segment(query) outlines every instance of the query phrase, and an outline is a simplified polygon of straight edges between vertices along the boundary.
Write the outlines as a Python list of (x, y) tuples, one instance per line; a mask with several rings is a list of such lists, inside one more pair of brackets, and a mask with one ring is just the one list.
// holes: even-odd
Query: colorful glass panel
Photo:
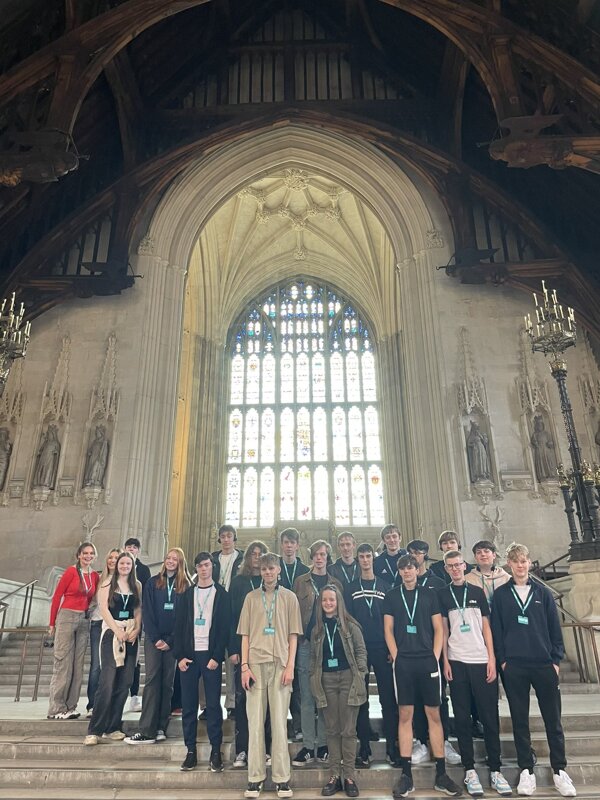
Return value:
[(295, 517), (295, 479), (294, 470), (290, 467), (285, 467), (281, 470), (280, 483), (280, 520), (293, 520)]
[(275, 403), (276, 367), (275, 356), (268, 354), (263, 357), (262, 364), (262, 385), (261, 398), (263, 404), (271, 404)]
[(324, 408), (318, 406), (313, 413), (313, 461), (327, 461), (328, 457), (327, 419), (327, 415)]
[(228, 462), (232, 463), (240, 463), (242, 459), (242, 433), (243, 429), (242, 424), (243, 419), (241, 410), (237, 408), (230, 413), (229, 422)]
[(243, 488), (243, 498), (242, 525), (245, 527), (257, 527), (257, 522), (258, 488), (257, 471), (253, 466), (244, 471)]
[(312, 519), (312, 491), (311, 472), (307, 466), (303, 466), (298, 469), (297, 490), (297, 519), (302, 520), (308, 520)]
[(349, 411), (348, 416), (348, 424), (350, 455), (350, 461), (363, 461), (364, 455), (362, 417), (361, 412), (357, 406), (353, 406)]
[(348, 473), (345, 467), (338, 465), (334, 471), (334, 487), (335, 509), (335, 519), (336, 525), (350, 525), (350, 509), (349, 500)]
[(291, 462), (295, 461), (294, 432), (294, 414), (291, 409), (287, 408), (281, 412), (280, 421), (280, 462)]
[(251, 355), (248, 359), (247, 363), (246, 386), (246, 396), (245, 400), (247, 404), (255, 404), (259, 402), (260, 370), (260, 361), (257, 355)]
[(274, 525), (275, 497), (275, 476), (272, 467), (267, 467), (262, 470), (260, 480), (260, 498), (259, 515), (261, 527), (270, 527)]
[(241, 480), (241, 476), (239, 468), (235, 467), (229, 469), (227, 475), (226, 500), (226, 505), (225, 518), (226, 522), (235, 526), (239, 526), (240, 516)]
[(341, 406), (337, 406), (333, 409), (332, 418), (333, 448), (333, 461), (347, 461), (346, 415), (344, 410)]
[(361, 466), (355, 465), (351, 470), (352, 518), (354, 525), (366, 525), (368, 521), (367, 510), (367, 498), (365, 478), (365, 471)]
[(310, 414), (307, 408), (302, 408), (297, 412), (296, 429), (297, 451), (296, 460), (300, 462), (311, 460), (311, 437)]
[(265, 409), (262, 414), (261, 425), (261, 442), (259, 458), (262, 463), (275, 462), (275, 415), (273, 409)]
[(372, 465), (368, 471), (368, 491), (369, 499), (370, 521), (370, 525), (380, 525), (384, 524), (385, 513), (384, 512), (384, 505), (383, 484), (381, 471), (378, 466)]
[(245, 435), (244, 458), (245, 463), (258, 463), (259, 424), (259, 418), (257, 409), (251, 409), (246, 413)]
[(243, 403), (244, 381), (244, 369), (245, 363), (243, 357), (240, 355), (235, 355), (232, 360), (231, 369), (231, 383), (230, 402), (234, 404)]
[(329, 474), (327, 468), (323, 466), (317, 466), (314, 472), (315, 519), (321, 519), (325, 520), (329, 519), (329, 491), (330, 485)]

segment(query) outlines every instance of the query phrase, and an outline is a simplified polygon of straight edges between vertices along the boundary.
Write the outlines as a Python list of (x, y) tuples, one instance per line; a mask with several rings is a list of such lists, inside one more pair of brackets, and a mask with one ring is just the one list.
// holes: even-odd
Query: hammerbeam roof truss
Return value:
[[(224, 42), (238, 44), (279, 8), (289, 5), (271, 0), (231, 5), (223, 0), (113, 0), (108, 10), (98, 13), (104, 3), (65, 4), (62, 34), (54, 17), (48, 27), (49, 41), (0, 76), (0, 130), (16, 120), (32, 129), (53, 128), (74, 133), (97, 148), (91, 131), (105, 127), (105, 139), (100, 146), (113, 155), (102, 176), (94, 175), (96, 190), (79, 190), (79, 201), (65, 206), (52, 229), (31, 228), (19, 261), (5, 257), (6, 281), (14, 288), (45, 271), (52, 259), (56, 259), (58, 242), (74, 241), (82, 229), (114, 208), (110, 250), (114, 257), (124, 259), (135, 224), (151, 209), (152, 198), (208, 144), (232, 137), (231, 119), (216, 119), (199, 135), (183, 125), (178, 142), (143, 138), (140, 129), (159, 117), (159, 106), (194, 73), (207, 74), (207, 58)], [(461, 114), (468, 69), (474, 67), (498, 124), (503, 120), (544, 115), (553, 117), (547, 128), (534, 131), (535, 142), (520, 148), (522, 130), (506, 126), (492, 156), (503, 161), (522, 158), (524, 167), (545, 163), (557, 167), (576, 166), (595, 171), (600, 161), (600, 86), (596, 72), (541, 36), (529, 32), (499, 12), (499, 1), (473, 2), (454, 0), (333, 0), (318, 4), (322, 20), (343, 31), (356, 52), (367, 53), (375, 70), (385, 64), (392, 79), (399, 77), (386, 54), (385, 22), (394, 11), (416, 18), (447, 45), (438, 60), (450, 69), (441, 75), (437, 97), (420, 97), (452, 118), (443, 135), (420, 138), (402, 133), (388, 120), (373, 127), (355, 111), (343, 110), (348, 125), (365, 125), (365, 134), (387, 147), (397, 157), (416, 161), (446, 199), (452, 220), (456, 194), (444, 176), (463, 173), (471, 189), (501, 198), (508, 207), (511, 200), (461, 162)], [(63, 186), (34, 190), (20, 186), (0, 191), (0, 226), (20, 227)], [(147, 51), (146, 62), (160, 59), (160, 48), (172, 49), (172, 73), (152, 96), (142, 74), (145, 61), (133, 58), (136, 45), (143, 40)], [(172, 26), (178, 16), (195, 24), (196, 60), (193, 65), (179, 52), (182, 30)], [(574, 276), (577, 296), (586, 281), (567, 253), (546, 243), (546, 255), (562, 263), (564, 274)], [(242, 119), (237, 126), (240, 133), (278, 118), (289, 119), (289, 109), (269, 112), (263, 107), (253, 119)], [(39, 298), (31, 310), (36, 313), (73, 292), (67, 282)], [(517, 204), (512, 204), (511, 214), (527, 228), (535, 229), (541, 246), (547, 231)], [(74, 185), (79, 176), (70, 174), (61, 184)], [(152, 50), (152, 30), (162, 33)], [(118, 121), (109, 132), (106, 118)]]

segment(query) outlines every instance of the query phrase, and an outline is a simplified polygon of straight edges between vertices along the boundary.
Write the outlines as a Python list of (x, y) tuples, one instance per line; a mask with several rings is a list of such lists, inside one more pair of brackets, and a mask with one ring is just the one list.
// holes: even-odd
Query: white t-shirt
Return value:
[(214, 603), (216, 592), (214, 584), (212, 584), (208, 587), (199, 587), (197, 585), (194, 589), (194, 637), (195, 651), (207, 651), (209, 646), (209, 635), (211, 626)]
[(219, 554), (220, 569), (219, 576), (219, 583), (228, 591), (229, 591), (232, 575), (233, 566), (237, 556), (237, 552), (235, 550), (230, 554), (226, 555), (222, 553)]

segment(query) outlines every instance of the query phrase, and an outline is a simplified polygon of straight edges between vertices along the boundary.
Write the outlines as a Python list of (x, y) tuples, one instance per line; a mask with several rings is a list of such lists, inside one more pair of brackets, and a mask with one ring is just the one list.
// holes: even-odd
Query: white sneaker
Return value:
[(519, 781), (517, 788), (517, 794), (521, 796), (531, 796), (536, 791), (537, 785), (535, 774), (530, 773), (528, 769), (521, 770)]
[(419, 740), (414, 740), (413, 742), (412, 759), (411, 757), (412, 764), (417, 764), (422, 763), (429, 760), (429, 752), (428, 747)]
[(244, 751), (239, 752), (241, 753), (236, 754), (235, 759), (233, 762), (233, 768), (245, 768), (247, 765), (247, 753)]
[(162, 730), (158, 730), (156, 736), (156, 742), (165, 741), (167, 738), (165, 732)]
[(102, 739), (106, 740), (117, 741), (122, 741), (126, 738), (126, 734), (121, 731), (112, 731), (114, 732), (106, 733), (102, 734)]
[(502, 796), (512, 796), (512, 790), (509, 784), (500, 771), (493, 772), (493, 770), (490, 774), (491, 787)]
[(483, 789), (477, 772), (473, 769), (467, 770), (464, 779), (464, 783), (468, 794), (473, 797), (483, 797), (484, 795)]
[(451, 765), (457, 765), (461, 763), (461, 756), (456, 751), (450, 742), (447, 739), (444, 744), (444, 754), (446, 762)]
[(554, 774), (553, 777), (555, 787), (562, 797), (576, 797), (576, 789), (569, 775), (564, 770), (560, 770), (558, 774)]
[(272, 766), (272, 762), (271, 755), (267, 753), (265, 757), (265, 766)]
[(136, 695), (131, 695), (128, 708), (128, 712), (141, 712), (142, 708), (142, 699)]
[(87, 746), (98, 745), (99, 741), (99, 739), (97, 735), (87, 735), (84, 739), (84, 745)]

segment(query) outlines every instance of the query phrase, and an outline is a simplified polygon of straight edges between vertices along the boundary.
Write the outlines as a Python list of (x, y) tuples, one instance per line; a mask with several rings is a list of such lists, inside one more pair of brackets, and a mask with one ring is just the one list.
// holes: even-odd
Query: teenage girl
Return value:
[[(98, 685), (100, 673), (100, 641), (102, 625), (102, 619), (96, 595), (89, 611), (90, 623), (90, 668), (88, 677), (87, 692), (88, 702), (86, 708), (88, 719), (92, 716), (94, 697)], [(99, 580), (98, 587), (107, 584), (114, 572), (117, 559), (121, 551), (119, 548), (113, 548), (107, 554), (104, 567)]]

